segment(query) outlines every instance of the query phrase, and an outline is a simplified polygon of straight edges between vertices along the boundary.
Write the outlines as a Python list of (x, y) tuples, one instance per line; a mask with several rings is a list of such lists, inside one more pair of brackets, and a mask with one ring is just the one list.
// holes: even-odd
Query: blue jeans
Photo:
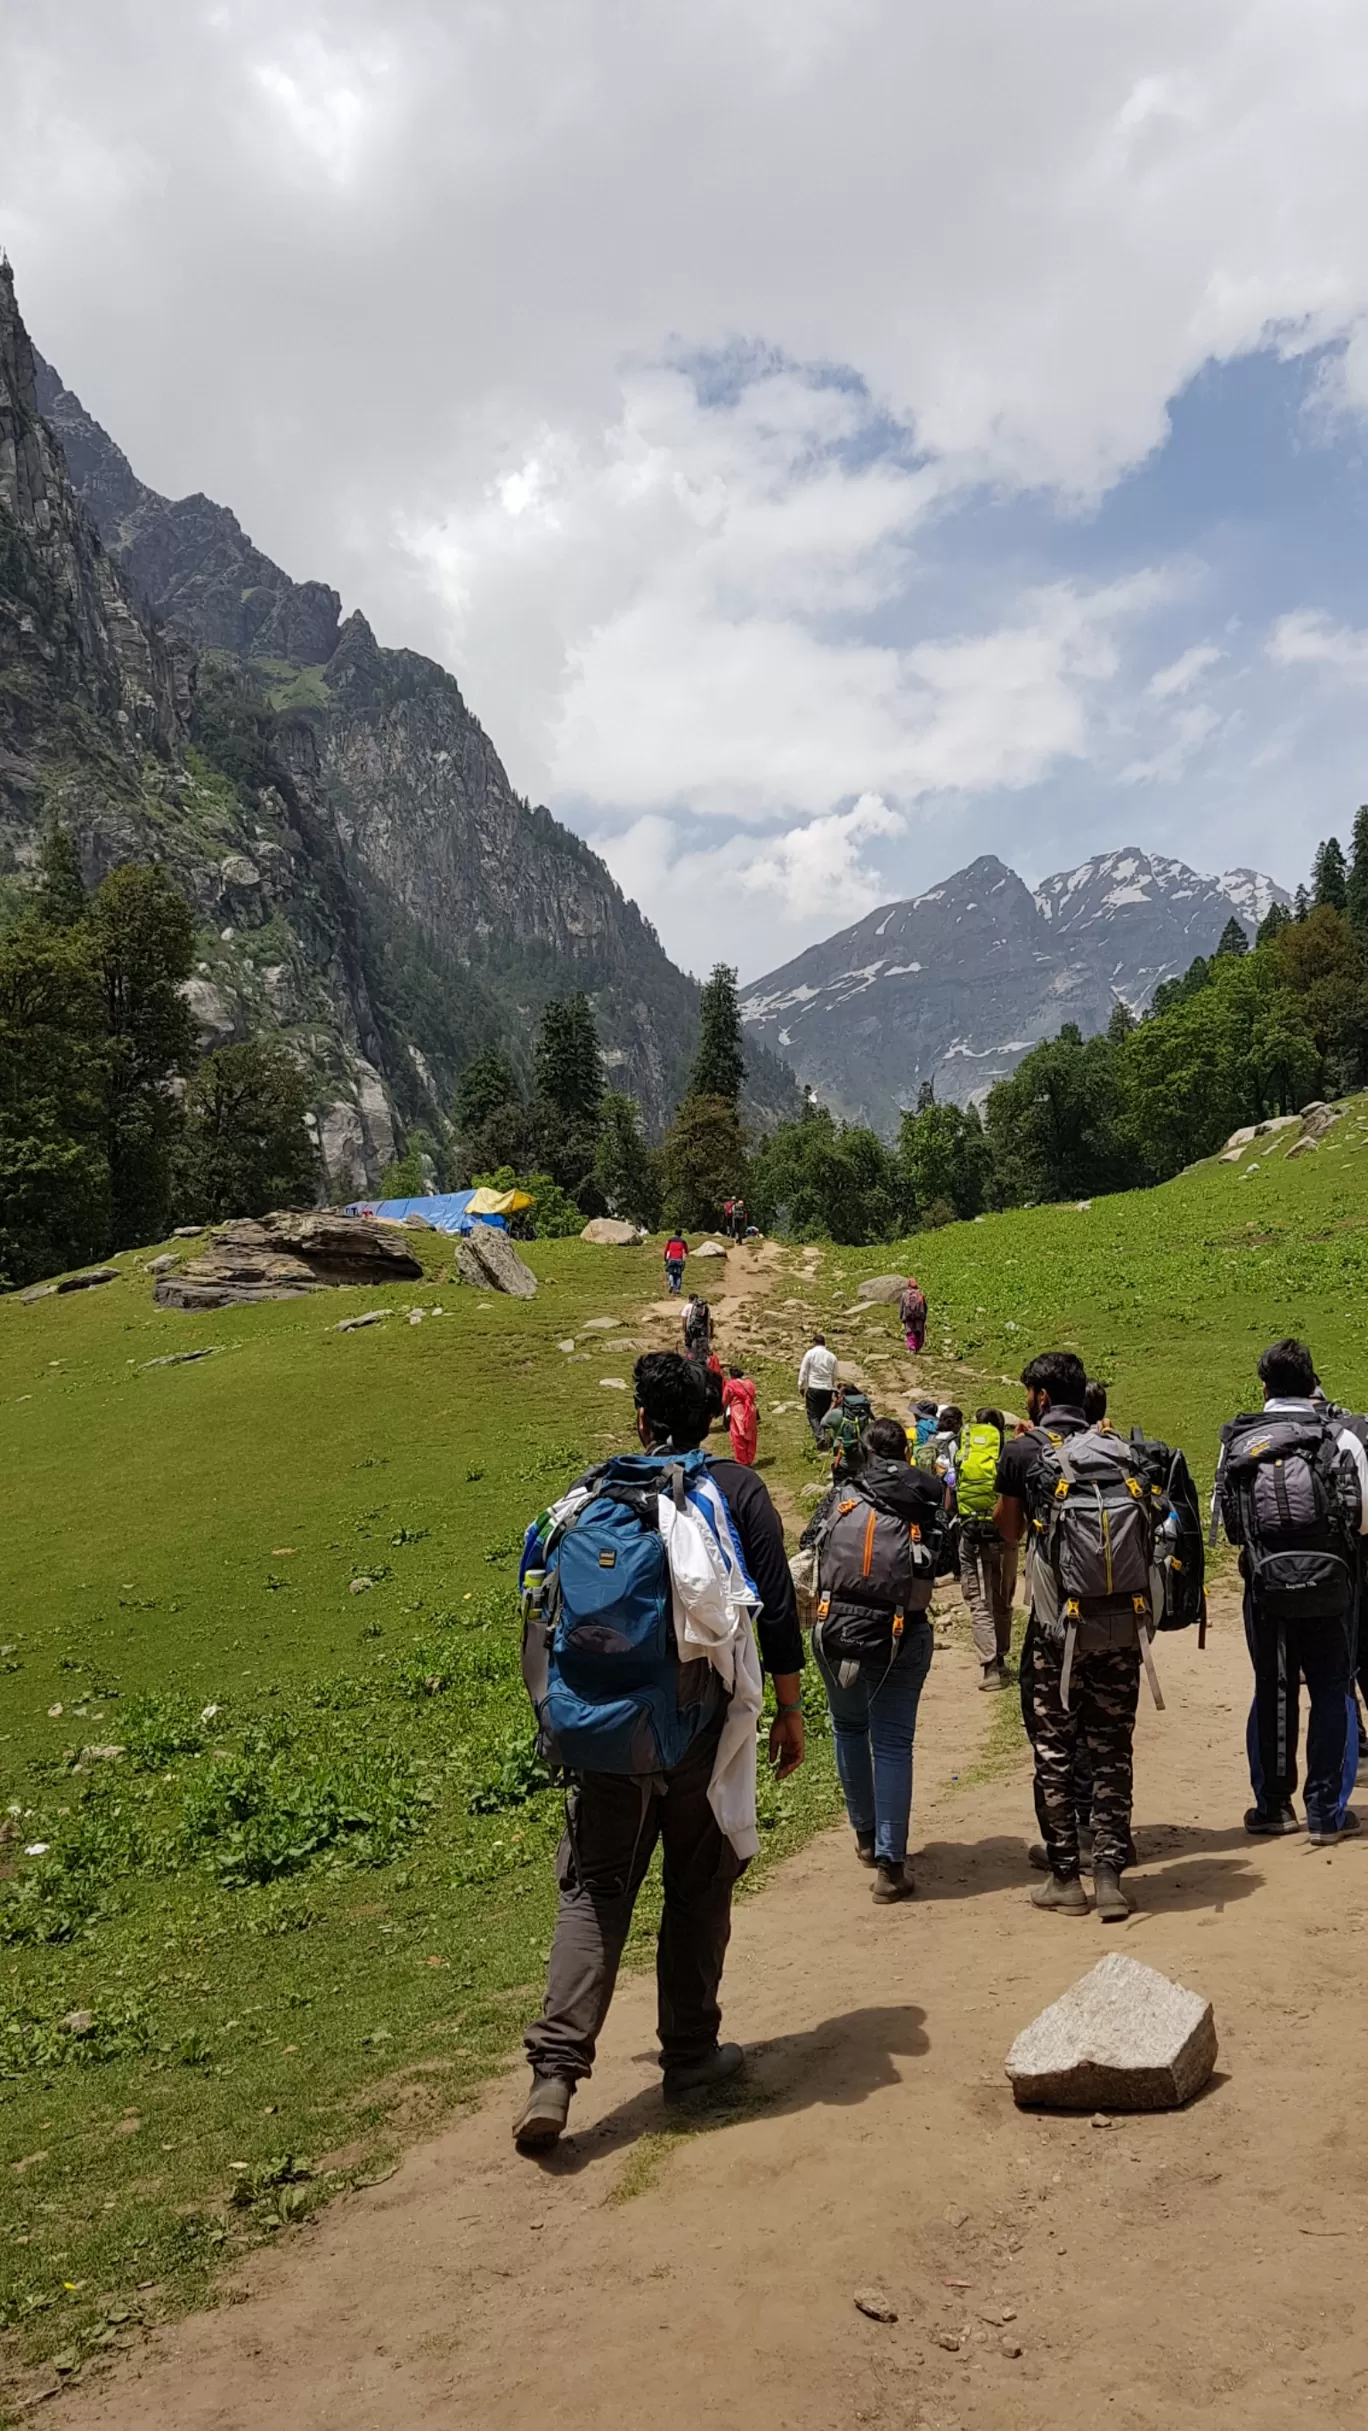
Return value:
[(920, 1695), (932, 1661), (933, 1633), (929, 1620), (908, 1621), (898, 1653), (890, 1663), (866, 1657), (850, 1685), (842, 1685), (836, 1670), (823, 1656), (820, 1630), (814, 1633), (814, 1654), (825, 1687), (833, 1732), (837, 1767), (851, 1826), (858, 1835), (873, 1837), (876, 1862), (900, 1865), (906, 1856), (912, 1793), (913, 1745)]
[(681, 1262), (669, 1259), (666, 1263), (666, 1271), (669, 1289), (672, 1294), (678, 1294), (681, 1290), (684, 1268)]

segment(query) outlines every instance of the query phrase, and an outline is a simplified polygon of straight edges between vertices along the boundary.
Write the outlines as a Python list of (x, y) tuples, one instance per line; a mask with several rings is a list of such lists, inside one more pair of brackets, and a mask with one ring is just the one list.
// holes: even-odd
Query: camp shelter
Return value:
[(368, 1217), (385, 1223), (403, 1224), (414, 1216), (433, 1229), (450, 1234), (467, 1234), (477, 1221), (506, 1230), (507, 1218), (535, 1204), (532, 1195), (518, 1188), (503, 1192), (486, 1187), (455, 1192), (375, 1201), (360, 1201), (349, 1204), (345, 1211), (349, 1215)]

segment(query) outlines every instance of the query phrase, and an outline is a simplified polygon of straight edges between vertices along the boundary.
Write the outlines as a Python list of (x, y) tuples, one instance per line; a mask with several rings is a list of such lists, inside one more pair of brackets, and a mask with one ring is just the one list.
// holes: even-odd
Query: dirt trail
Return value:
[[(1240, 1830), (1246, 1658), (1228, 1609), (1203, 1657), (1189, 1641), (1160, 1641), (1168, 1713), (1141, 1711), (1134, 1918), (1123, 1930), (1039, 1914), (1028, 1905), (1026, 1770), (967, 1789), (951, 1781), (980, 1745), (985, 1716), (968, 1653), (939, 1648), (923, 1708), (914, 1835), (921, 1895), (902, 1909), (876, 1910), (843, 1830), (815, 1841), (739, 1911), (725, 1989), (728, 2028), (754, 2051), (751, 2105), (706, 2131), (663, 2142), (649, 1980), (624, 1982), (567, 2144), (544, 2165), (514, 2158), (508, 2131), (515, 2080), (495, 2084), (475, 2112), (416, 2149), (386, 2185), (349, 2197), (242, 2273), (237, 2301), (160, 2333), (116, 2378), (58, 2401), (49, 2417), (71, 2431), (411, 2431), (590, 2431), (607, 2422), (670, 2431), (744, 2422), (750, 2431), (826, 2431), (839, 2422), (920, 2431), (1095, 2431), (1096, 2424), (1283, 2431), (1304, 2403), (1333, 2426), (1360, 2420), (1368, 2388), (1368, 2322), (1360, 2315), (1368, 2199), (1358, 2146), (1368, 1849), (1250, 1844)], [(1216, 2081), (1190, 2111), (1114, 2123), (1016, 2113), (1002, 2071), (1011, 2036), (1107, 1947), (1138, 1954), (1213, 1997), (1222, 2048)], [(854, 2310), (853, 2291), (872, 2282), (889, 2291), (901, 2318), (881, 2326)]]

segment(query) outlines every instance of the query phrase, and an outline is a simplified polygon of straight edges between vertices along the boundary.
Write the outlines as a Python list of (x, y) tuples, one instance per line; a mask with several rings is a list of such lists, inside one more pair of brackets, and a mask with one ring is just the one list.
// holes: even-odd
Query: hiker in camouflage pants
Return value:
[(1030, 1653), (1038, 1808), (1052, 1875), (1063, 1882), (1079, 1879), (1080, 1857), (1075, 1792), (1075, 1755), (1084, 1750), (1092, 1771), (1093, 1865), (1121, 1872), (1131, 1861), (1132, 1745), (1137, 1709), (1141, 1659), (1138, 1647), (1109, 1647), (1094, 1651), (1075, 1645), (1066, 1710), (1060, 1696), (1065, 1641), (1034, 1628)]

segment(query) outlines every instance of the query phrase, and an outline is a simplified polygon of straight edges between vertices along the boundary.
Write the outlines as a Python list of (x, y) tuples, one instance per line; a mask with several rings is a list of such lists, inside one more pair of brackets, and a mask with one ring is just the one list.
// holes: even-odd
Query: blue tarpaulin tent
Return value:
[(358, 1201), (346, 1206), (345, 1214), (401, 1224), (411, 1213), (419, 1216), (433, 1229), (450, 1234), (468, 1234), (478, 1221), (500, 1229), (507, 1229), (507, 1215), (472, 1206), (473, 1202), (487, 1200), (496, 1195), (486, 1190), (467, 1189), (459, 1192), (375, 1201)]

